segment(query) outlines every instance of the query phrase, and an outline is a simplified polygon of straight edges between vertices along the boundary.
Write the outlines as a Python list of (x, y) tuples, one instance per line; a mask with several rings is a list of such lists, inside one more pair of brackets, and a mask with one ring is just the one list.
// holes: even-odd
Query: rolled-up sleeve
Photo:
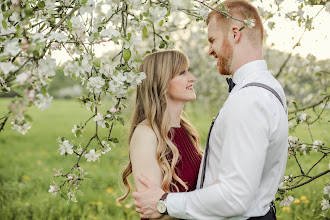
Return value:
[[(221, 129), (219, 134), (212, 133), (212, 135), (218, 135), (221, 139), (222, 147), (217, 173), (218, 183), (191, 192), (183, 193), (170, 193), (167, 198), (168, 211), (171, 216), (184, 219), (223, 219), (235, 216), (243, 216), (250, 207), (256, 195), (262, 174), (267, 151), (269, 144), (271, 110), (266, 106), (270, 104), (264, 102), (265, 98), (260, 93), (260, 89), (254, 88), (247, 88), (237, 92), (229, 99), (220, 115), (222, 119), (220, 127)], [(212, 148), (221, 146), (209, 146)]]

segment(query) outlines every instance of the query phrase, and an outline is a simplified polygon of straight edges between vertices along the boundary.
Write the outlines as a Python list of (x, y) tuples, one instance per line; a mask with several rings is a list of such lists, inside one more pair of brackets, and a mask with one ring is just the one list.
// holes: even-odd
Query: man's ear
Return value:
[(231, 30), (232, 38), (234, 44), (239, 43), (241, 36), (241, 32), (237, 26), (233, 26)]

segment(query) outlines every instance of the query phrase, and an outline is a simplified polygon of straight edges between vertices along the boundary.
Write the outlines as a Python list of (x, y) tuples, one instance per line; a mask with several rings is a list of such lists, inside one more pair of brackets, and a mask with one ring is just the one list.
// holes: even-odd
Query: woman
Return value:
[(118, 200), (121, 201), (127, 197), (131, 188), (127, 178), (132, 172), (137, 191), (142, 191), (147, 188), (138, 181), (137, 176), (143, 175), (161, 186), (165, 192), (181, 192), (194, 190), (196, 185), (202, 152), (200, 148), (199, 138), (195, 129), (182, 115), (184, 104), (188, 102), (197, 99), (193, 88), (193, 84), (196, 80), (194, 76), (188, 72), (189, 60), (183, 53), (174, 50), (153, 53), (145, 57), (138, 70), (146, 74), (146, 79), (141, 84), (137, 86), (137, 91), (134, 111), (131, 124), (131, 128), (129, 137), (130, 145), (130, 161), (123, 173), (123, 181), (126, 188), (126, 194)]

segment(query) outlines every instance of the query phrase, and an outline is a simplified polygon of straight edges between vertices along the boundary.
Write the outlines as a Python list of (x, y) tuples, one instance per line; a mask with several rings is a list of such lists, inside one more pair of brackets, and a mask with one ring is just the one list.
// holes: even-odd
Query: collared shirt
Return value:
[[(221, 109), (215, 123), (210, 136), (209, 151), (206, 167), (204, 187), (191, 192), (181, 193), (170, 193), (167, 198), (167, 208), (170, 215), (177, 218), (206, 220), (221, 219), (242, 220), (254, 216), (264, 216), (270, 209), (269, 204), (275, 197), (280, 182), (284, 174), (287, 159), (288, 137), (288, 124), (286, 108), (286, 99), (283, 89), (279, 83), (270, 73), (264, 60), (257, 60), (241, 66), (234, 74), (233, 80), (236, 85)], [(274, 89), (280, 96), (284, 104), (284, 108), (276, 96), (266, 89), (254, 86), (243, 88), (241, 87), (252, 82), (264, 83)], [(197, 185), (197, 188), (200, 184), (201, 169)]]

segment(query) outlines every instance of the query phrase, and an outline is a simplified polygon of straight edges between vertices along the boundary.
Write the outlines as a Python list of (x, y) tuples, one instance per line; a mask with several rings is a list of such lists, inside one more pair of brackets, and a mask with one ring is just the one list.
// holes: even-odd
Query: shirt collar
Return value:
[(241, 84), (244, 79), (252, 72), (254, 72), (258, 70), (267, 70), (267, 64), (265, 60), (256, 60), (251, 62), (250, 62), (242, 66), (234, 73), (233, 78), (234, 83), (237, 85)]

